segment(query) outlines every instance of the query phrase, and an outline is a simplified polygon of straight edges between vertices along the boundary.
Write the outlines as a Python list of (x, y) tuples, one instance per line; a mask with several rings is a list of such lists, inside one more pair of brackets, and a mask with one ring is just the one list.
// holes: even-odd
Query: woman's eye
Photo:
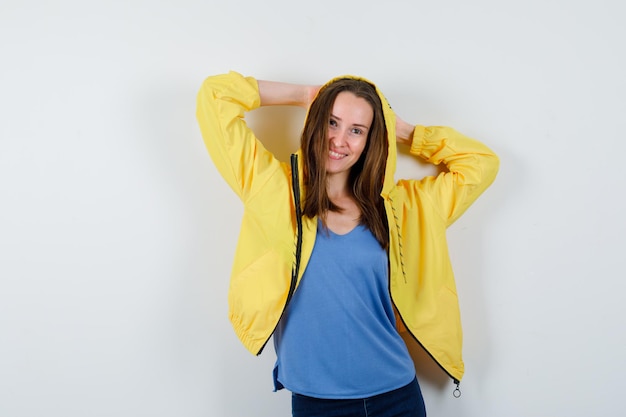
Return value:
[(352, 131), (352, 133), (359, 135), (363, 133), (363, 131), (362, 130), (357, 128), (353, 128)]
[(337, 122), (334, 120), (332, 118), (329, 122), (329, 125), (334, 127), (337, 126)]

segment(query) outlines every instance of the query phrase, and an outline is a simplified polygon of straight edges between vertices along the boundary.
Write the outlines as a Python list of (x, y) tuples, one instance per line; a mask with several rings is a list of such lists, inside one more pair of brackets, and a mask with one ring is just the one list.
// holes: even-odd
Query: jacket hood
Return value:
[[(385, 171), (383, 186), (381, 193), (383, 197), (387, 196), (389, 192), (394, 185), (394, 177), (396, 166), (397, 157), (396, 136), (396, 116), (386, 98), (374, 83), (363, 77), (352, 75), (341, 75), (333, 78), (323, 85), (320, 90), (338, 80), (348, 78), (363, 81), (368, 83), (375, 87), (377, 93), (381, 101), (384, 119), (387, 132), (388, 144), (388, 154)], [(305, 125), (309, 115), (310, 105), (306, 112)]]

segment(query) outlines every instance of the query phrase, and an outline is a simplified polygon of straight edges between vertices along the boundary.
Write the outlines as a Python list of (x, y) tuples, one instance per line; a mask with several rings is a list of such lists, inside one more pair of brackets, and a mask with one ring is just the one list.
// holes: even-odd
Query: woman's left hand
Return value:
[(415, 129), (415, 125), (406, 122), (402, 119), (396, 115), (396, 139), (397, 143), (405, 144), (410, 146), (412, 142), (413, 133)]

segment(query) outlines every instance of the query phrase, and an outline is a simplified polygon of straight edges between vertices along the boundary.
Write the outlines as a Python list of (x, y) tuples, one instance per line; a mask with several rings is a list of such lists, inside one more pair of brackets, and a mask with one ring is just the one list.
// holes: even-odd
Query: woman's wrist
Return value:
[(314, 86), (263, 80), (258, 80), (259, 92), (261, 100), (261, 106), (286, 105), (304, 107), (308, 107), (318, 89)]
[(414, 132), (416, 126), (406, 122), (400, 118), (396, 116), (396, 137), (398, 142), (404, 144), (411, 145)]

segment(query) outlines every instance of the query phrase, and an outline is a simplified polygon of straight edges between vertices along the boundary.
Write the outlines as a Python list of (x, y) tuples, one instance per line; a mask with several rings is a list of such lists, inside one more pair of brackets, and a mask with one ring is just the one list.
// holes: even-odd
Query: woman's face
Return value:
[(326, 165), (327, 173), (331, 175), (340, 174), (348, 174), (350, 169), (359, 159), (366, 145), (369, 131), (373, 121), (373, 109), (365, 99), (358, 97), (347, 90), (338, 94), (334, 102), (328, 126), (328, 141), (329, 147)]

